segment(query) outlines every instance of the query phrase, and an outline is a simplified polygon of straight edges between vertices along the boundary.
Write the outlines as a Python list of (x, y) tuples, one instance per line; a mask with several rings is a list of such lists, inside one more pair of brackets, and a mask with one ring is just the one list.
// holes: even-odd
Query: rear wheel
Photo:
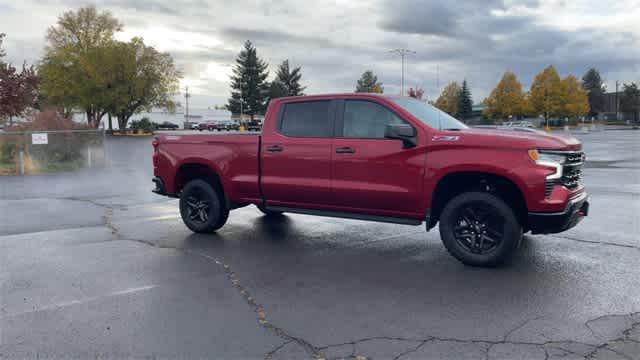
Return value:
[(181, 193), (180, 202), (179, 206), (182, 219), (186, 226), (193, 231), (199, 233), (208, 233), (216, 231), (226, 223), (228, 217), (229, 211), (223, 203), (221, 193), (217, 191), (207, 182), (201, 179), (196, 179), (187, 183)]
[(456, 196), (447, 203), (440, 216), (440, 235), (445, 246), (452, 255), (465, 264), (475, 266), (497, 266), (508, 260), (519, 246), (523, 235), (522, 227), (517, 218), (512, 208), (501, 199), (493, 194), (480, 192), (468, 192)]
[(283, 214), (283, 212), (281, 211), (275, 211), (266, 209), (265, 207), (261, 205), (257, 205), (258, 209), (264, 214), (267, 216), (278, 216)]

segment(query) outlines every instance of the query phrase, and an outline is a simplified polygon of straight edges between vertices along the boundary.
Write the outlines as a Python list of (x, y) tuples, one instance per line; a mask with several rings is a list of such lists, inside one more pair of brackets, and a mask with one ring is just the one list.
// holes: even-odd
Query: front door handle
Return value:
[(355, 150), (353, 148), (349, 147), (338, 147), (340, 148), (336, 148), (336, 153), (341, 154), (351, 154), (355, 153)]
[(267, 149), (266, 150), (270, 152), (281, 152), (283, 151), (283, 147), (279, 145), (274, 145), (267, 147)]

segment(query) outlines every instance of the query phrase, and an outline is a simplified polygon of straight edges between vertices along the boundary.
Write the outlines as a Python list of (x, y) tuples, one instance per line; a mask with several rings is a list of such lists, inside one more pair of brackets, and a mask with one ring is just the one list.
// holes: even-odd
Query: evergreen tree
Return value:
[(626, 113), (630, 113), (633, 121), (637, 124), (640, 119), (640, 89), (636, 83), (629, 84), (623, 84), (623, 91), (622, 95), (620, 99), (620, 110)]
[(472, 100), (470, 91), (467, 84), (466, 80), (464, 80), (460, 91), (458, 95), (458, 104), (457, 111), (458, 109), (457, 117), (462, 120), (471, 118), (472, 114)]
[(302, 96), (305, 88), (301, 86), (299, 82), (301, 78), (301, 68), (297, 67), (292, 70), (290, 68), (289, 61), (285, 60), (279, 67), (277, 72), (276, 77), (270, 86), (270, 98), (274, 98), (286, 96)]
[(582, 78), (583, 82), (582, 86), (587, 93), (590, 110), (590, 116), (596, 116), (600, 112), (604, 110), (605, 100), (604, 94), (606, 90), (599, 73), (595, 68), (590, 68), (585, 74)]
[(355, 92), (376, 93), (383, 93), (382, 83), (379, 83), (377, 77), (371, 70), (367, 70), (362, 74), (360, 79), (358, 80)]
[(231, 79), (231, 98), (228, 99), (227, 109), (234, 114), (240, 114), (241, 110), (243, 114), (249, 114), (252, 120), (256, 114), (263, 114), (266, 108), (269, 94), (269, 84), (266, 80), (268, 76), (268, 64), (258, 57), (256, 49), (248, 39), (244, 44), (244, 48), (238, 55)]

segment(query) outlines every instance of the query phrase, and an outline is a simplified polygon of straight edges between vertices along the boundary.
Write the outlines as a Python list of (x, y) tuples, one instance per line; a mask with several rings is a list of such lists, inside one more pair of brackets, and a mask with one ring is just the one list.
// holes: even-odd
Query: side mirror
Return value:
[(403, 148), (410, 148), (416, 146), (416, 130), (411, 126), (407, 124), (388, 124), (385, 128), (385, 138), (392, 139), (398, 139), (403, 141)]

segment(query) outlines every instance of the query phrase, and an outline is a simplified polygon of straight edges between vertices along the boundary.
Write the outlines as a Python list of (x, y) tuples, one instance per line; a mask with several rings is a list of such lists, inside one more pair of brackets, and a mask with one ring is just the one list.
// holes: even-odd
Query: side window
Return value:
[(368, 101), (345, 100), (342, 137), (351, 138), (384, 138), (386, 124), (405, 123), (405, 122), (385, 107), (376, 103)]
[(285, 104), (285, 106), (280, 125), (280, 132), (284, 135), (295, 137), (331, 137), (332, 128), (331, 123), (331, 118), (329, 110), (330, 101), (309, 101), (307, 102), (298, 102)]

